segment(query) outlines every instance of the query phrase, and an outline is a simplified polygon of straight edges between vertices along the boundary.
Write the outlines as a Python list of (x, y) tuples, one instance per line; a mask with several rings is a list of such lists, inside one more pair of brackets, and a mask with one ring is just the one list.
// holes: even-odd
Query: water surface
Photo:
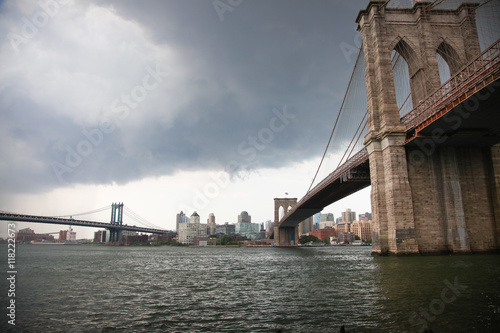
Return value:
[[(282, 328), (284, 332), (338, 332), (342, 325), (357, 332), (418, 332), (429, 326), (434, 332), (494, 332), (500, 324), (500, 255), (411, 257), (372, 257), (370, 247), (274, 248), (211, 248), (18, 245), (17, 249), (16, 328), (7, 326), (4, 313), (0, 331), (27, 332), (273, 332), (275, 328)], [(1, 278), (2, 309), (6, 306), (7, 281)]]

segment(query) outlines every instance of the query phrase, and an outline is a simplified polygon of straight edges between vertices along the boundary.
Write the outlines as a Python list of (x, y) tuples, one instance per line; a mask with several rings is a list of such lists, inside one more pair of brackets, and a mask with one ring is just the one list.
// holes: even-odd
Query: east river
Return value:
[(359, 332), (422, 332), (427, 326), (435, 332), (497, 332), (500, 325), (500, 255), (470, 255), (407, 257), (375, 257), (370, 255), (371, 247), (271, 248), (120, 247), (90, 246), (16, 245), (15, 326), (7, 324), (8, 288), (7, 245), (0, 245), (6, 255), (2, 264), (1, 295), (2, 309), (1, 332), (272, 332), (280, 328), (284, 332), (339, 332), (342, 325), (348, 330)]

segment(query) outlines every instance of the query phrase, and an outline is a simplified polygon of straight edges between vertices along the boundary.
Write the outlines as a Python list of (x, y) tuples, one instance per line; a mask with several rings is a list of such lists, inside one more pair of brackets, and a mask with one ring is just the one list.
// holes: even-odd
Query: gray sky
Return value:
[[(234, 222), (241, 210), (247, 210), (255, 223), (273, 218), (273, 198), (288, 192), (290, 197), (302, 197), (309, 186), (329, 136), (352, 70), (359, 41), (354, 20), (359, 10), (365, 8), (368, 1), (284, 0), (251, 0), (81, 1), (49, 1), (44, 9), (35, 1), (0, 1), (0, 194), (0, 210), (49, 215), (70, 214), (90, 210), (121, 201), (137, 213), (160, 227), (174, 228), (176, 212), (198, 210), (204, 222), (210, 213), (215, 213), (217, 223)], [(370, 210), (368, 189), (330, 208), (337, 216), (348, 207), (361, 213)], [(49, 226), (44, 229), (59, 230), (60, 226)]]

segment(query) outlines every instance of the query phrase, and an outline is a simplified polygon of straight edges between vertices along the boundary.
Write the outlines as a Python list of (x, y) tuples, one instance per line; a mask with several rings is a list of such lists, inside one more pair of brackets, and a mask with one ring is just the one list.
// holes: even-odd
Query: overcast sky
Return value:
[[(359, 40), (354, 21), (359, 10), (365, 8), (368, 1), (282, 0), (48, 1), (44, 9), (37, 1), (0, 1), (0, 210), (31, 214), (60, 215), (83, 212), (120, 202), (159, 227), (175, 229), (175, 214), (182, 210), (189, 215), (196, 209), (204, 222), (210, 212), (215, 214), (217, 223), (235, 222), (242, 209), (248, 211), (254, 223), (273, 219), (273, 198), (286, 196), (301, 198), (309, 187), (328, 139), (353, 67)], [(326, 209), (337, 216), (347, 207), (362, 213), (370, 210), (369, 193), (367, 189)], [(60, 226), (33, 225), (37, 231), (58, 231)], [(90, 235), (94, 230), (81, 228), (78, 236)], [(333, 170), (333, 165), (326, 165), (322, 177)]]

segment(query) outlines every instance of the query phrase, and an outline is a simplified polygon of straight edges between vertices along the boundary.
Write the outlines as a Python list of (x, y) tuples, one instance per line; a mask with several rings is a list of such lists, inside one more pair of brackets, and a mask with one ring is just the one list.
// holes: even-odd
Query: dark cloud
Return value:
[[(167, 1), (98, 1), (84, 8), (96, 17), (98, 28), (105, 31), (92, 32), (92, 18), (84, 17), (72, 27), (69, 22), (74, 8), (63, 8), (36, 37), (21, 46), (25, 58), (18, 58), (11, 52), (0, 56), (3, 63), (1, 72), (4, 83), (0, 88), (0, 113), (1, 147), (0, 182), (6, 191), (35, 192), (78, 183), (93, 184), (124, 183), (145, 177), (172, 174), (179, 170), (224, 169), (234, 160), (243, 168), (278, 167), (316, 157), (321, 154), (328, 139), (353, 63), (343, 54), (339, 45), (343, 42), (354, 46), (354, 18), (366, 2), (328, 1), (244, 1), (232, 11), (225, 12), (222, 22), (211, 1), (171, 0)], [(169, 73), (166, 80), (125, 117), (109, 111), (112, 102), (142, 82), (146, 66), (153, 68), (159, 63)], [(10, 3), (0, 7), (2, 26), (9, 31), (19, 31), (22, 17), (31, 17)], [(10, 49), (9, 39), (4, 37), (2, 49)], [(67, 33), (56, 29), (62, 24), (69, 24)], [(281, 119), (284, 110), (293, 117)], [(22, 61), (34, 61), (25, 69)]]

